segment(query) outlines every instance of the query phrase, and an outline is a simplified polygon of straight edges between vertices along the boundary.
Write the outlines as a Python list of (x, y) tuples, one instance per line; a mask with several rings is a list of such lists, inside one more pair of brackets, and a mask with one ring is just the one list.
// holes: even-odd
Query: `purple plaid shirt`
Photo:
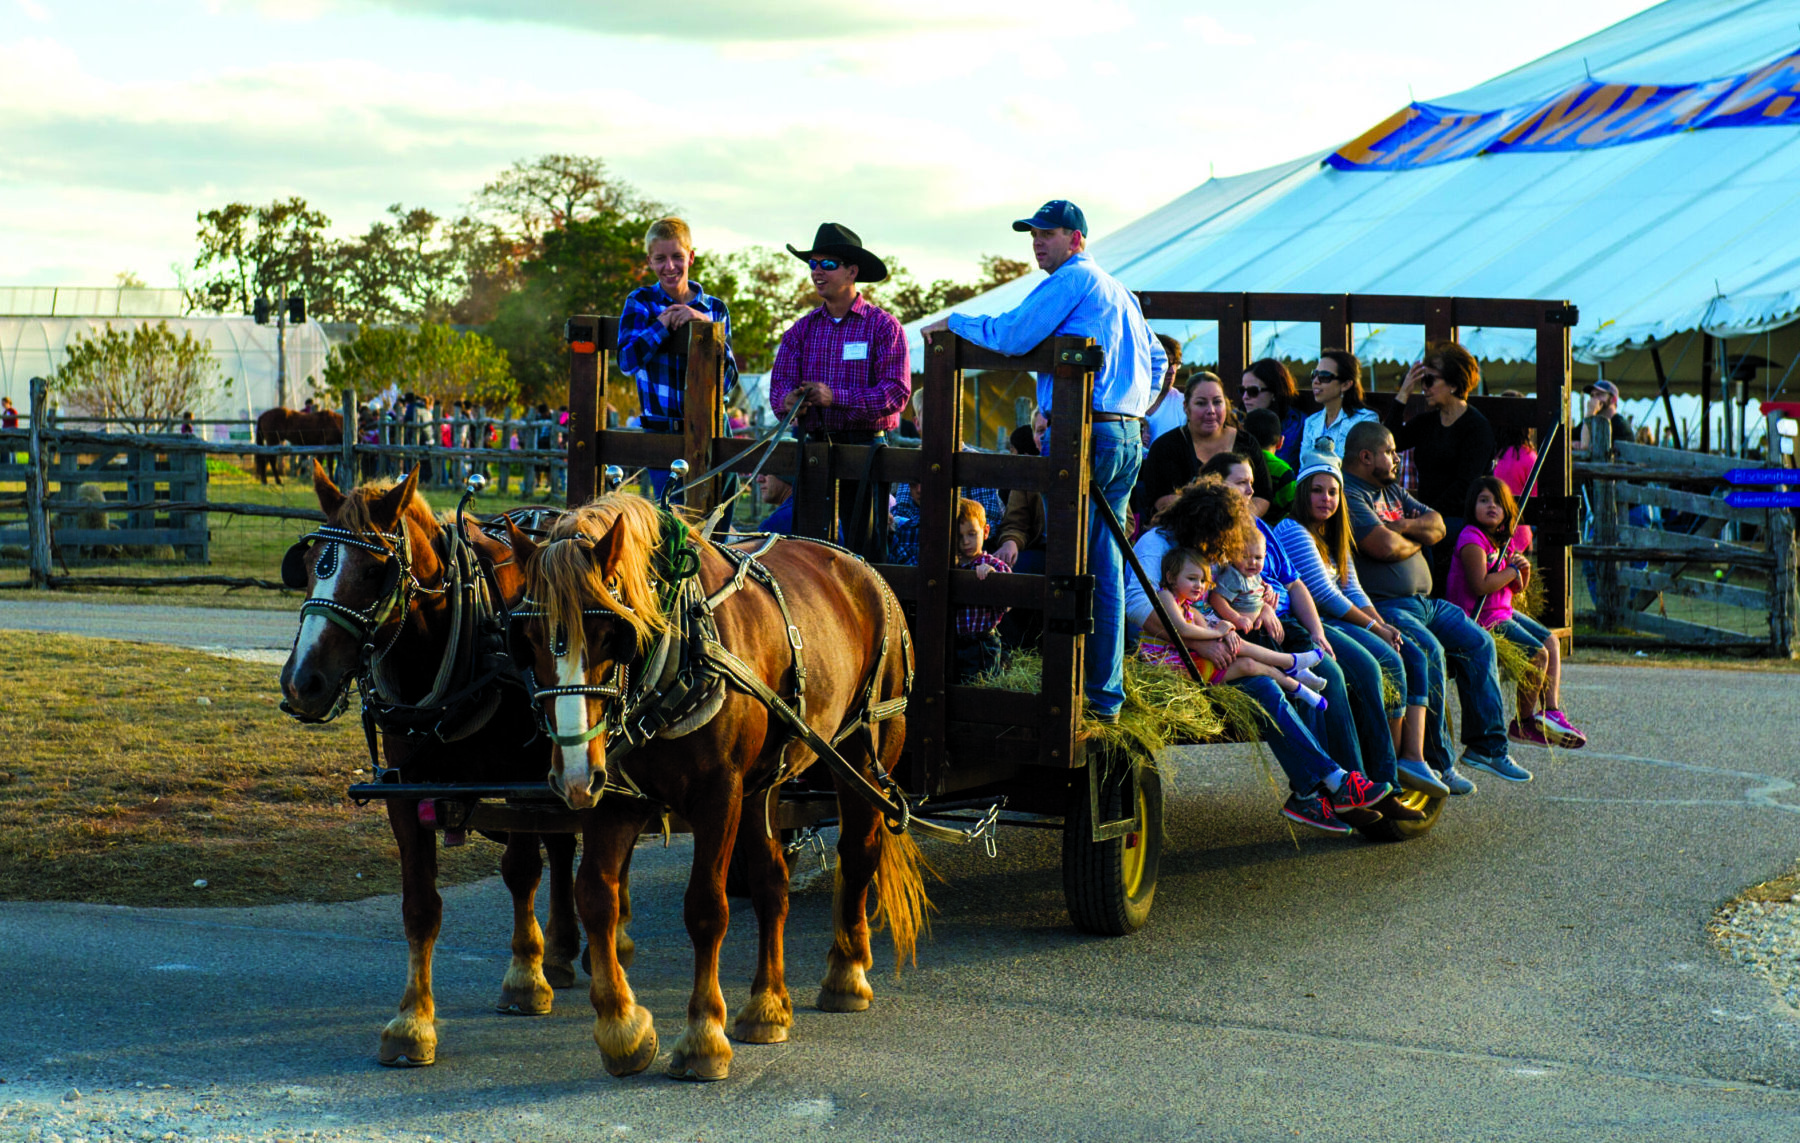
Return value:
[[(959, 635), (984, 635), (996, 627), (1009, 609), (1004, 607), (965, 607), (958, 610), (955, 617), (955, 633)], [(957, 562), (956, 567), (961, 570), (973, 570), (980, 565), (987, 565), (999, 573), (1011, 572), (1011, 568), (991, 554), (983, 552), (971, 558)]]
[(895, 430), (911, 394), (911, 368), (905, 335), (898, 320), (858, 295), (842, 321), (834, 321), (823, 306), (800, 318), (783, 334), (770, 378), (770, 404), (778, 417), (784, 413), (787, 395), (803, 382), (823, 382), (832, 393), (834, 404), (826, 409), (809, 408), (798, 418), (801, 430)]

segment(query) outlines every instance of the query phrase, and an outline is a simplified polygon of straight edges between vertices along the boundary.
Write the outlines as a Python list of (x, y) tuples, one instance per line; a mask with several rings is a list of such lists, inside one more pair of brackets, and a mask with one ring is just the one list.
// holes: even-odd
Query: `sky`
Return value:
[(981, 255), (1030, 256), (1009, 224), (1052, 197), (1080, 203), (1097, 238), (1207, 180), (1257, 169), (1343, 143), (1404, 105), (1460, 91), (1651, 6), (1640, 0), (1528, 0), (1451, 6), (1436, 0), (1265, 0), (1258, 5), (1192, 0), (684, 0), (678, 5), (629, 0), (0, 0), (0, 285), (110, 285), (127, 270), (154, 286), (173, 286), (195, 257), (195, 214), (231, 201), (259, 203), (298, 194), (325, 212), (341, 237), (361, 233), (394, 202), (457, 215), (475, 191), (514, 161), (557, 151), (596, 155), (647, 196), (679, 208), (704, 251), (806, 243), (820, 221), (840, 221), (922, 278), (973, 278)]

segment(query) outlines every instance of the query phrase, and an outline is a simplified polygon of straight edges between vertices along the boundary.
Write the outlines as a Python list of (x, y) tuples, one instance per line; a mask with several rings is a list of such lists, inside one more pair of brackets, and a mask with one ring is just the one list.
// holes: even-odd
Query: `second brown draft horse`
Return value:
[[(686, 1024), (667, 1065), (675, 1079), (724, 1079), (731, 1060), (717, 966), (728, 923), (726, 874), (735, 846), (759, 922), (758, 962), (751, 995), (734, 1019), (732, 1036), (754, 1044), (786, 1041), (793, 1019), (783, 963), (788, 874), (778, 832), (767, 821), (765, 793), (812, 764), (818, 756), (774, 708), (790, 709), (861, 774), (877, 777), (894, 767), (904, 742), (904, 705), (913, 670), (911, 643), (898, 602), (882, 578), (854, 556), (830, 545), (770, 538), (751, 553), (713, 546), (680, 521), (633, 494), (611, 493), (559, 519), (541, 546), (514, 529), (510, 539), (527, 575), (530, 601), (523, 628), (554, 743), (549, 782), (572, 808), (590, 808), (575, 898), (593, 953), (594, 1038), (610, 1073), (627, 1076), (650, 1066), (659, 1051), (651, 1014), (638, 1004), (612, 947), (621, 912), (620, 872), (636, 835), (665, 806), (684, 817), (694, 833), (694, 857), (683, 914), (696, 953)], [(890, 831), (879, 812), (834, 768), (841, 827), (833, 907), (834, 939), (817, 1005), (826, 1011), (859, 1011), (871, 1003), (868, 898), (872, 882), (899, 956), (912, 955), (926, 908), (919, 850), (909, 835)]]

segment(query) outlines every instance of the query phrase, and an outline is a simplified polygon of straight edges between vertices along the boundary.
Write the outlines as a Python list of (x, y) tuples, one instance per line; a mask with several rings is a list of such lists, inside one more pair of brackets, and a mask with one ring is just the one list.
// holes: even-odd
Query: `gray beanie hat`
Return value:
[(1341, 486), (1343, 481), (1341, 460), (1337, 454), (1334, 442), (1330, 438), (1321, 436), (1316, 442), (1313, 451), (1300, 457), (1300, 465), (1294, 477), (1294, 482), (1296, 486), (1304, 483), (1309, 476), (1321, 472), (1328, 472), (1336, 478)]

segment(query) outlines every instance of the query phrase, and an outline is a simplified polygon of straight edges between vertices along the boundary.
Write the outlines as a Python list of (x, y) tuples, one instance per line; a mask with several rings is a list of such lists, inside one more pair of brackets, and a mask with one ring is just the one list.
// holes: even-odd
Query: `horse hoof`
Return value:
[(729, 1057), (701, 1057), (689, 1058), (683, 1053), (677, 1052), (672, 1055), (667, 1074), (673, 1079), (694, 1082), (714, 1082), (728, 1078), (730, 1063)]
[(520, 1016), (538, 1016), (550, 1014), (553, 1004), (553, 995), (548, 985), (541, 988), (532, 986), (514, 987), (503, 985), (501, 996), (494, 1007), (502, 1014)]
[(406, 1015), (396, 1017), (383, 1031), (380, 1040), (377, 1059), (382, 1065), (394, 1067), (423, 1067), (435, 1064), (436, 1034), (431, 1022)]
[(866, 1011), (870, 1006), (872, 999), (860, 995), (836, 992), (822, 988), (815, 1004), (820, 1011), (845, 1013)]
[(732, 1038), (740, 1042), (755, 1044), (772, 1044), (786, 1042), (789, 1038), (789, 1028), (785, 1025), (776, 1023), (739, 1021), (733, 1025)]
[(572, 964), (557, 964), (545, 963), (542, 967), (543, 974), (548, 984), (554, 989), (567, 989), (575, 986), (578, 978)]
[(647, 1037), (634, 1053), (624, 1059), (615, 1059), (602, 1053), (605, 1066), (610, 1075), (621, 1078), (637, 1074), (643, 1071), (653, 1062), (659, 1051), (659, 1041), (652, 1028)]

